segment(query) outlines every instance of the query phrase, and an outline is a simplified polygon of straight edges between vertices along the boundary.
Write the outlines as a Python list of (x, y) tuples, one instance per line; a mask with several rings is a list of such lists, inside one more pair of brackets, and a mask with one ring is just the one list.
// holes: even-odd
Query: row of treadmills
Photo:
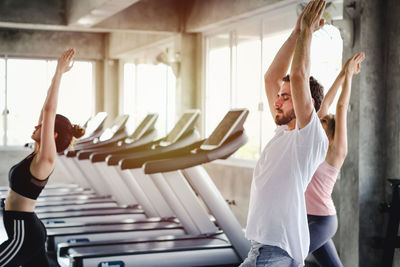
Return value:
[[(56, 167), (71, 181), (65, 184), (48, 185), (37, 200), (35, 211), (47, 229), (47, 248), (50, 253), (54, 253), (60, 266), (76, 267), (81, 266), (106, 267), (155, 266), (238, 266), (247, 255), (250, 248), (249, 241), (245, 239), (243, 230), (219, 191), (201, 164), (218, 159), (225, 159), (238, 150), (247, 140), (243, 125), (248, 114), (246, 109), (230, 110), (209, 137), (201, 140), (195, 126), (200, 114), (198, 110), (190, 110), (185, 112), (170, 132), (162, 139), (154, 140), (157, 136), (155, 125), (158, 115), (149, 113), (132, 133), (128, 133), (126, 125), (128, 120), (128, 115), (121, 115), (114, 119), (111, 127), (104, 127), (106, 120), (110, 121), (106, 113), (99, 113), (87, 123), (85, 136), (75, 143), (73, 148), (58, 156)], [(1, 194), (6, 195), (6, 188), (2, 188)]]

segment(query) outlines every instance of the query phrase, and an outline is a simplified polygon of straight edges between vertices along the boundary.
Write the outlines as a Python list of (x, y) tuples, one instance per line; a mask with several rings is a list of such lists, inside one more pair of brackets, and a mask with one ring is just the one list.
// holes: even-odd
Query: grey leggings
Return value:
[(343, 266), (338, 255), (332, 239), (337, 230), (338, 224), (336, 215), (328, 216), (323, 216), (307, 215), (310, 235), (310, 246), (309, 253), (311, 253), (320, 265), (322, 267), (341, 267)]

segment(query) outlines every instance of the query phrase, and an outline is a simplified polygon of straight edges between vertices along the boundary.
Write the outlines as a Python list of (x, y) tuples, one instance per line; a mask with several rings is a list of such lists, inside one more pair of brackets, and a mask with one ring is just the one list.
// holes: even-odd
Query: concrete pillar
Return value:
[(104, 106), (104, 62), (103, 60), (99, 60), (95, 62), (93, 67), (94, 71), (94, 79), (95, 89), (94, 87), (95, 93), (95, 111), (94, 109), (95, 114), (99, 112), (105, 111)]
[[(201, 89), (202, 61), (201, 63), (202, 39), (201, 34), (187, 33), (182, 33), (179, 38), (176, 38), (175, 43), (175, 49), (180, 52), (180, 56), (181, 60), (180, 64), (179, 73), (177, 77), (176, 90), (176, 116), (179, 117), (186, 109), (201, 109), (202, 97)], [(202, 119), (199, 119), (196, 128), (202, 133)]]
[(103, 76), (104, 82), (103, 80), (104, 88), (104, 111), (107, 112), (110, 117), (113, 118), (117, 116), (119, 111), (118, 104), (119, 106), (119, 65), (119, 61), (110, 58), (110, 34), (107, 34), (105, 38), (105, 57), (103, 67)]
[(108, 58), (104, 60), (104, 109), (108, 114), (109, 116), (113, 118), (118, 115), (118, 102), (119, 98), (118, 73), (118, 66), (119, 68), (118, 60), (112, 60)]
[[(340, 214), (340, 246), (339, 250), (344, 266), (380, 266), (382, 251), (371, 248), (371, 237), (382, 235), (383, 225), (382, 215), (378, 209), (379, 203), (384, 199), (385, 191), (385, 171), (386, 167), (385, 146), (385, 108), (386, 104), (384, 62), (384, 42), (385, 34), (384, 25), (385, 9), (382, 1), (368, 0), (359, 1), (345, 0), (344, 5), (346, 18), (353, 17), (355, 25), (354, 30), (355, 41), (354, 46), (350, 44), (344, 47), (344, 61), (352, 54), (363, 51), (367, 55), (363, 64), (361, 73), (353, 78), (353, 82), (348, 121), (349, 154), (342, 169), (340, 185), (341, 193)], [(355, 3), (354, 8), (350, 7)]]
[[(385, 178), (395, 178), (400, 179), (400, 120), (399, 116), (400, 112), (400, 66), (399, 62), (400, 58), (400, 22), (398, 19), (398, 15), (400, 11), (400, 4), (398, 0), (388, 0), (386, 8), (386, 19), (384, 31), (385, 31), (384, 45), (386, 60), (385, 69), (385, 78), (386, 88), (387, 101), (385, 117), (386, 127), (386, 155), (387, 161)], [(400, 252), (397, 248), (394, 261), (394, 267), (400, 267)], [(385, 187), (388, 188), (388, 184), (385, 180)]]
[(200, 34), (189, 34), (183, 33), (180, 38), (177, 38), (178, 44), (176, 44), (180, 52), (180, 56), (181, 60), (179, 74), (177, 77), (176, 100), (176, 113), (178, 116), (187, 109), (200, 108), (196, 106), (197, 91), (201, 91), (197, 87), (197, 81), (201, 76), (197, 69), (197, 52), (198, 54), (197, 36)]
[(384, 51), (383, 47), (385, 34), (384, 25), (384, 7), (381, 1), (369, 0), (365, 0), (356, 3), (361, 5), (362, 11), (360, 25), (360, 50), (365, 52), (366, 57), (360, 77), (359, 89), (360, 93), (360, 104), (359, 167), (359, 210), (359, 266), (381, 266), (381, 251), (371, 248), (371, 237), (382, 234), (383, 217), (378, 208), (380, 203), (384, 199), (385, 191), (384, 185), (386, 164), (385, 155), (385, 137), (384, 133), (385, 123), (385, 104), (386, 98), (385, 94), (384, 55)]
[[(337, 249), (344, 266), (358, 266), (358, 259), (359, 249), (358, 245), (359, 229), (358, 221), (359, 215), (358, 195), (359, 193), (358, 187), (359, 181), (359, 137), (360, 133), (359, 129), (360, 109), (360, 86), (359, 77), (355, 77), (353, 81), (349, 108), (348, 113), (347, 135), (348, 139), (348, 154), (344, 163), (341, 169), (339, 184), (340, 190), (340, 205), (338, 210), (339, 226), (339, 236), (340, 244)], [(345, 44), (353, 42), (344, 40), (343, 55), (343, 62), (356, 51), (359, 51), (359, 42), (356, 43), (354, 47)], [(344, 14), (344, 19), (351, 19), (348, 14)], [(355, 23), (359, 25), (359, 21), (354, 21)], [(358, 32), (355, 32), (355, 38)], [(348, 4), (349, 0), (344, 3)]]

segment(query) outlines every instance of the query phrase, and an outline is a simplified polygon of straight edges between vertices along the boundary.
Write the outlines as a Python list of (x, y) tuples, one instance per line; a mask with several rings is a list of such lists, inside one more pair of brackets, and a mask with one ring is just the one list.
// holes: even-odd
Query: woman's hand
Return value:
[(57, 72), (64, 73), (68, 71), (72, 68), (73, 64), (71, 66), (71, 60), (72, 62), (75, 52), (76, 51), (72, 48), (71, 48), (61, 53), (63, 54), (59, 57), (57, 67)]
[(354, 55), (350, 58), (347, 61), (343, 67), (343, 71), (344, 71), (346, 75), (352, 75), (350, 76), (356, 75), (360, 72), (361, 68), (361, 63), (365, 58), (365, 54), (362, 52)]

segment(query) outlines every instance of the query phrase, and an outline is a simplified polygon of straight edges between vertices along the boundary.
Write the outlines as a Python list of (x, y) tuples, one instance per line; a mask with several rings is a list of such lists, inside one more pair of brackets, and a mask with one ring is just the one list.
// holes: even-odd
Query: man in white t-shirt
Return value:
[[(293, 266), (303, 266), (309, 249), (309, 237), (304, 194), (306, 188), (319, 164), (324, 160), (328, 146), (328, 139), (316, 113), (323, 98), (323, 89), (310, 75), (310, 48), (313, 32), (323, 26), (324, 22), (321, 18), (325, 5), (325, 0), (316, 0), (310, 2), (299, 17), (295, 29), (276, 55), (273, 62), (265, 75), (265, 87), (270, 109), (277, 125), (275, 135), (265, 147), (255, 169), (251, 189), (249, 211), (246, 230), (246, 236), (253, 244), (248, 256), (241, 266), (274, 266), (278, 267)], [(290, 76), (285, 76), (291, 63)]]

